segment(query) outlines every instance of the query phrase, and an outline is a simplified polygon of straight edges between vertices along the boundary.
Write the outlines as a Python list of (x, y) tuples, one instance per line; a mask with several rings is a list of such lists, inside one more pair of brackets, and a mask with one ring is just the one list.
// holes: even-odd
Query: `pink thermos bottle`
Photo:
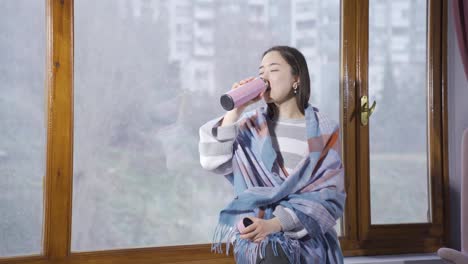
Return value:
[(225, 110), (229, 111), (242, 105), (248, 102), (256, 97), (268, 88), (268, 83), (263, 78), (259, 77), (255, 79), (222, 95), (220, 99), (220, 103)]

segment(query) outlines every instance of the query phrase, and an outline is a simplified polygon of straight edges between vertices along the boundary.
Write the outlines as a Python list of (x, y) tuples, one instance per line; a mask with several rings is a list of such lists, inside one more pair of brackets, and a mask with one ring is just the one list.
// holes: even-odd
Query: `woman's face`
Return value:
[(292, 91), (292, 87), (294, 82), (298, 81), (298, 77), (291, 75), (291, 67), (283, 58), (278, 51), (271, 51), (266, 54), (263, 58), (261, 64), (259, 68), (259, 76), (268, 81), (270, 85), (270, 89), (269, 89), (264, 93), (263, 98), (267, 103), (273, 103), (280, 104), (294, 96)]

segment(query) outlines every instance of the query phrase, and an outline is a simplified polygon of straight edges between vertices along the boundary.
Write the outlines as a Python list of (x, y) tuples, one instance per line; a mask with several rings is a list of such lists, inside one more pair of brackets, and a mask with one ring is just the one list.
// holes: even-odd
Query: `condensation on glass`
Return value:
[(377, 107), (370, 119), (369, 127), (370, 135), (370, 160), (371, 220), (372, 224), (426, 223), (431, 221), (429, 201), (427, 158), (427, 117), (426, 50), (426, 1), (422, 0), (407, 1), (403, 0), (388, 1), (384, 0), (371, 0), (369, 11), (369, 87), (370, 103), (377, 100)]
[(75, 117), (72, 251), (81, 251), (122, 248), (210, 243), (219, 212), (233, 197), (232, 187), (224, 177), (204, 171), (200, 166), (198, 148), (198, 129), (202, 123), (225, 113), (219, 104), (219, 96), (231, 88), (232, 83), (257, 74), (263, 51), (274, 45), (293, 45), (302, 50), (307, 59), (311, 75), (312, 91), (311, 102), (335, 120), (339, 120), (339, 23), (340, 1), (249, 1), (181, 0), (175, 1), (75, 0)]
[(45, 1), (16, 0), (16, 1), (0, 0), (0, 175), (0, 258), (23, 255), (39, 255), (42, 251), (43, 219), (43, 183), (45, 172), (46, 135), (45, 108), (45, 46), (46, 41), (45, 32)]

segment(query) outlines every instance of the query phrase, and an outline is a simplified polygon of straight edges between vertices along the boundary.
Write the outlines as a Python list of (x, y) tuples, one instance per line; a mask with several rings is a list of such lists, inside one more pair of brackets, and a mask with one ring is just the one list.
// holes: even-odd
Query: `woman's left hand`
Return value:
[(248, 217), (254, 222), (242, 231), (240, 238), (244, 239), (248, 239), (253, 241), (257, 243), (262, 241), (268, 235), (272, 233), (281, 232), (281, 225), (279, 220), (275, 217), (267, 220), (259, 218), (253, 217)]

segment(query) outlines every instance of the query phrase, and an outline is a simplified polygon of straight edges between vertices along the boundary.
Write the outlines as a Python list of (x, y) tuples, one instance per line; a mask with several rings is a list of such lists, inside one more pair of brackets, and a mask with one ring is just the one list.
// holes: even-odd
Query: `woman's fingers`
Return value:
[(256, 242), (261, 242), (265, 237), (265, 235), (262, 230), (263, 230), (262, 224), (264, 224), (263, 219), (261, 219), (254, 217), (250, 217), (254, 223), (245, 228), (241, 233), (241, 234), (240, 238), (244, 239), (248, 239), (253, 241)]
[(260, 232), (256, 230), (253, 231), (248, 233), (246, 233), (240, 236), (240, 238), (245, 239), (252, 239), (256, 237), (256, 235)]
[(239, 82), (240, 85), (242, 85), (246, 83), (251, 81), (252, 80), (256, 78), (254, 77), (251, 77), (244, 79)]
[(245, 82), (250, 81), (254, 79), (255, 79), (255, 77), (251, 77), (253, 76), (246, 78), (242, 81), (247, 81)]
[[(257, 229), (258, 224), (257, 223), (255, 218), (249, 218), (252, 219), (253, 223), (244, 229), (241, 234), (246, 234), (251, 232)], [(248, 121), (250, 121), (249, 119)]]
[(247, 82), (251, 81), (255, 79), (255, 77), (251, 77), (247, 79)]
[(233, 84), (231, 89), (235, 89), (244, 84), (253, 80), (254, 79), (256, 78), (254, 77), (251, 77), (244, 79), (238, 82), (236, 82)]
[(253, 241), (256, 243), (260, 243), (264, 238), (265, 237), (257, 237), (259, 236), (255, 237)]
[(239, 84), (240, 83), (236, 82), (232, 85), (232, 89), (236, 89), (239, 85)]
[(259, 232), (258, 225), (258, 219), (254, 217), (249, 217), (253, 222), (252, 224), (247, 227), (241, 232), (241, 236), (240, 237), (244, 239), (251, 239), (255, 237)]

